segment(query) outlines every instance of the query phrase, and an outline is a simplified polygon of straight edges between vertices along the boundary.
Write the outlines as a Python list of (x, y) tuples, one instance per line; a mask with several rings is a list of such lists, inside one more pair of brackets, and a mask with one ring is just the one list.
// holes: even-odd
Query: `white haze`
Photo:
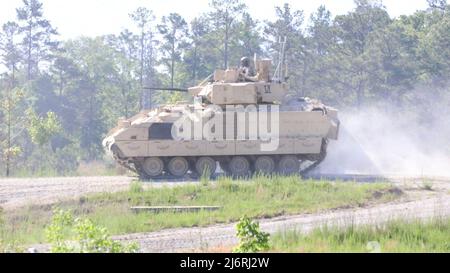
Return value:
[(442, 108), (437, 108), (428, 115), (419, 115), (413, 111), (403, 113), (395, 107), (375, 107), (359, 111), (343, 112), (339, 114), (342, 123), (339, 141), (330, 141), (327, 158), (317, 171), (324, 174), (368, 174), (418, 176), (450, 176), (450, 118), (448, 109)]

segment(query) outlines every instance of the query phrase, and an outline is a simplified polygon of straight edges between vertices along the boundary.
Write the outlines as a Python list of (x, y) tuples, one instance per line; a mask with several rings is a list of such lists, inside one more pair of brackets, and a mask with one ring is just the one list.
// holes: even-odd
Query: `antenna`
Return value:
[(281, 37), (279, 37), (279, 41), (280, 47), (278, 54), (278, 62), (277, 67), (275, 71), (274, 76), (272, 79), (272, 81), (281, 82), (283, 79), (284, 81), (283, 65), (285, 62), (285, 50), (287, 41), (287, 37), (285, 35), (284, 40), (283, 42), (281, 39)]

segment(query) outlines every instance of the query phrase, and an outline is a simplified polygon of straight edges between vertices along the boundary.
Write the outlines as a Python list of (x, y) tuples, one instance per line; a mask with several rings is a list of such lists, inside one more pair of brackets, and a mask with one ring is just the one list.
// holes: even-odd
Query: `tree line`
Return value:
[(137, 8), (128, 18), (136, 25), (135, 31), (127, 29), (118, 34), (62, 40), (56, 28), (45, 17), (43, 4), (38, 0), (23, 0), (22, 5), (16, 9), (16, 20), (3, 24), (0, 34), (0, 59), (2, 66), (0, 80), (0, 163), (1, 175), (36, 174), (50, 171), (56, 174), (73, 174), (81, 161), (103, 160), (104, 152), (100, 142), (109, 129), (113, 127), (119, 117), (130, 117), (140, 110), (189, 98), (177, 93), (144, 91), (143, 86), (185, 87), (193, 86), (217, 69), (238, 65), (241, 57), (256, 55), (276, 60), (280, 37), (287, 37), (286, 54), (291, 92), (297, 95), (319, 98), (327, 104), (341, 108), (361, 108), (383, 100), (399, 108), (416, 107), (418, 115), (433, 113), (434, 97), (441, 103), (448, 103), (450, 64), (450, 9), (445, 0), (428, 0), (429, 8), (410, 15), (391, 18), (381, 1), (355, 0), (355, 8), (346, 14), (335, 16), (324, 6), (320, 6), (308, 19), (302, 10), (294, 10), (288, 3), (275, 8), (276, 19), (259, 21), (252, 17), (243, 0), (210, 0), (208, 12), (200, 14), (189, 22), (176, 12), (165, 15), (158, 20), (154, 11), (144, 7)]

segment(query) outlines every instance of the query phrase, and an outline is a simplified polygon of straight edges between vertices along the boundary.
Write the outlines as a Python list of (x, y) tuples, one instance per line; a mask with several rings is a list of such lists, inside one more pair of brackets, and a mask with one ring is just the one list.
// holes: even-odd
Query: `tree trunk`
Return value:
[(228, 55), (229, 31), (229, 20), (228, 11), (226, 11), (225, 18), (225, 33), (224, 50), (224, 69), (227, 69), (228, 67)]
[[(148, 63), (147, 63), (149, 71), (148, 72), (149, 74), (147, 80), (147, 84), (150, 84), (150, 86), (153, 86), (154, 81), (153, 64), (153, 55), (154, 57), (153, 48), (153, 32), (150, 32), (149, 35), (149, 46), (148, 50), (149, 56), (147, 57)], [(148, 97), (149, 109), (152, 109), (152, 92), (151, 90), (147, 90)]]
[(357, 109), (361, 109), (362, 102), (363, 98), (363, 80), (359, 80), (357, 91)]
[(62, 69), (59, 72), (60, 81), (59, 88), (59, 98), (61, 99), (63, 91), (64, 85), (64, 79)]
[(31, 61), (32, 55), (31, 57), (32, 47), (32, 29), (31, 22), (29, 23), (28, 40), (27, 57), (27, 79), (30, 80), (32, 79), (31, 73), (32, 59)]
[(11, 84), (11, 88), (14, 89), (15, 87), (15, 77), (16, 65), (14, 62), (12, 65), (12, 73)]
[(307, 96), (306, 95), (306, 88), (307, 66), (307, 58), (305, 53), (305, 58), (303, 62), (302, 80), (301, 95), (303, 97)]
[(89, 99), (89, 105), (87, 133), (88, 156), (88, 160), (93, 160), (94, 158), (94, 154), (92, 148), (92, 143), (93, 119), (94, 113), (93, 106), (94, 94), (93, 96), (94, 91), (91, 90), (91, 93)]
[(7, 121), (7, 143), (6, 162), (6, 177), (9, 177), (10, 175), (10, 164), (11, 158), (10, 160), (11, 154), (11, 128), (12, 124), (11, 123), (12, 110), (11, 103), (12, 105), (11, 96), (11, 92), (10, 88), (8, 88), (7, 101), (8, 106), (7, 109), (7, 116), (8, 114)]
[(194, 55), (193, 72), (193, 85), (194, 87), (197, 81), (197, 44), (195, 41), (194, 51)]
[(141, 93), (140, 91), (139, 106), (139, 110), (142, 110), (143, 108), (144, 93), (143, 84), (144, 58), (144, 41), (145, 35), (144, 28), (142, 28), (141, 33), (141, 39), (140, 43), (141, 47), (140, 64), (140, 87)]
[(172, 44), (171, 61), (171, 88), (174, 88), (174, 74), (175, 56), (175, 30), (172, 35)]

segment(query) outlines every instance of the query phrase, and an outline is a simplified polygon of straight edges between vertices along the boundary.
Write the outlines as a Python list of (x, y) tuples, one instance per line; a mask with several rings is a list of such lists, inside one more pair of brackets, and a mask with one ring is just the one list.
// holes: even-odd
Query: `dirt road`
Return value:
[[(381, 224), (386, 221), (400, 218), (409, 220), (418, 219), (427, 219), (435, 217), (450, 217), (450, 195), (446, 194), (441, 195), (416, 201), (405, 202), (397, 204), (386, 204), (368, 208), (346, 209), (325, 213), (299, 215), (260, 220), (260, 225), (261, 229), (272, 234), (279, 231), (288, 230), (296, 230), (300, 232), (307, 233), (313, 229), (324, 225), (341, 226), (372, 224)], [(235, 234), (235, 223), (233, 224), (218, 225), (199, 228), (191, 228), (173, 229), (156, 232), (125, 235), (126, 236), (116, 236), (115, 239), (125, 242), (137, 242), (140, 246), (142, 252), (176, 252), (207, 251), (224, 248), (228, 249), (238, 243)]]
[[(109, 177), (70, 177), (48, 178), (24, 178), (0, 179), (0, 205), (4, 210), (12, 209), (30, 204), (39, 205), (51, 204), (63, 200), (73, 198), (78, 198), (87, 194), (102, 192), (111, 192), (127, 190), (131, 182), (135, 178), (124, 176)], [(340, 175), (324, 175), (316, 178), (323, 178), (331, 180), (338, 180), (367, 182), (387, 180), (403, 187), (412, 187), (424, 182), (424, 178), (402, 177), (389, 177), (371, 176), (349, 175), (344, 176)], [(155, 187), (185, 185), (189, 183), (197, 183), (194, 181), (175, 181), (169, 182), (162, 181), (158, 182), (145, 183), (146, 187)], [(426, 178), (426, 180), (432, 182), (434, 188), (446, 188), (450, 183), (450, 178)]]
[[(76, 198), (94, 193), (107, 192), (114, 192), (128, 190), (131, 182), (136, 178), (129, 176), (107, 176), (103, 177), (69, 177), (47, 178), (22, 178), (0, 179), (0, 205), (3, 209), (8, 210), (28, 205), (41, 205), (52, 204), (64, 200)], [(144, 183), (144, 187), (156, 187), (184, 185), (194, 183), (193, 181), (161, 181), (159, 182)]]
[[(382, 223), (388, 220), (397, 218), (414, 219), (432, 218), (437, 216), (450, 217), (450, 178), (435, 178), (391, 177), (382, 179), (378, 177), (364, 176), (326, 176), (332, 180), (346, 180), (366, 182), (387, 180), (399, 187), (407, 193), (405, 198), (394, 203), (378, 205), (373, 207), (350, 209), (343, 209), (324, 213), (289, 216), (260, 220), (262, 230), (271, 233), (287, 229), (295, 229), (302, 232), (307, 232), (316, 227), (323, 225), (340, 225)], [(0, 179), (0, 206), (4, 209), (9, 210), (31, 204), (37, 205), (50, 204), (63, 200), (77, 198), (91, 193), (120, 191), (128, 189), (133, 177), (69, 177), (65, 178)], [(158, 232), (133, 234), (113, 237), (119, 241), (138, 242), (143, 252), (167, 252), (201, 250), (232, 246), (236, 244), (235, 231), (235, 223), (198, 228), (171, 229)], [(176, 182), (168, 182), (149, 183), (144, 187), (155, 187), (185, 185), (199, 182), (191, 181), (180, 181)], [(39, 249), (45, 251), (46, 247), (42, 245)], [(426, 186), (432, 188), (426, 190)]]
[(74, 198), (90, 193), (101, 192), (109, 192), (127, 189), (132, 179), (131, 177), (62, 177), (58, 178), (24, 178), (0, 179), (0, 206), (6, 209), (10, 209), (31, 204), (51, 204), (65, 199)]

